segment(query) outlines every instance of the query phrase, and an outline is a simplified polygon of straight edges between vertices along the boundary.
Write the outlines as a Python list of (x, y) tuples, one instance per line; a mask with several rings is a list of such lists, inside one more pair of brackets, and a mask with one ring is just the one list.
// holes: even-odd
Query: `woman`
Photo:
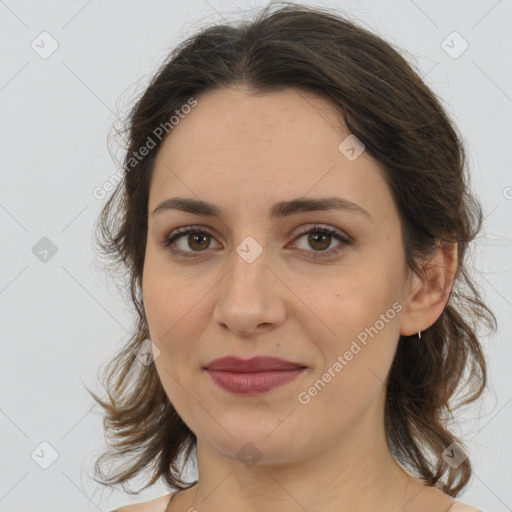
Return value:
[[(131, 455), (133, 460), (99, 483), (122, 484), (151, 467), (150, 486), (162, 477), (175, 493), (117, 511), (306, 511), (452, 512), (475, 509), (456, 500), (473, 473), (462, 441), (449, 430), (454, 394), (460, 388), (466, 391), (458, 405), (479, 399), (486, 385), (486, 363), (476, 333), (476, 319), (495, 328), (496, 320), (471, 281), (464, 254), (483, 223), (479, 205), (470, 192), (462, 140), (437, 99), (406, 61), (384, 40), (332, 12), (292, 4), (264, 9), (254, 21), (238, 26), (214, 26), (192, 37), (173, 51), (131, 112), (123, 181), (106, 205), (99, 220), (101, 249), (128, 269), (132, 299), (139, 317), (131, 341), (113, 361), (107, 383), (108, 403), (93, 395), (106, 411), (105, 425), (114, 442), (107, 459)], [(197, 458), (197, 482), (185, 482), (179, 470), (193, 452)]]

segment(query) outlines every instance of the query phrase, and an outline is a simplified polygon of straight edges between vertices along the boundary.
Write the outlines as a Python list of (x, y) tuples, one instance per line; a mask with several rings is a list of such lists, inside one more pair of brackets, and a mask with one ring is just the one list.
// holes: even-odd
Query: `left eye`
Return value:
[[(348, 239), (335, 229), (318, 226), (313, 227), (315, 228), (310, 228), (299, 235), (296, 239), (300, 239), (308, 235), (306, 239), (309, 246), (315, 249), (313, 257), (322, 257), (322, 252), (326, 251), (330, 255), (339, 251), (345, 245), (350, 243)], [(334, 239), (340, 242), (332, 249), (327, 250)]]
[[(308, 257), (327, 257), (323, 254), (329, 255), (329, 256), (342, 250), (344, 245), (349, 245), (350, 242), (347, 237), (337, 230), (331, 228), (319, 226), (315, 226), (304, 230), (293, 240), (299, 240), (307, 235), (307, 244), (315, 250), (309, 251), (307, 248), (302, 250), (313, 253)], [(192, 226), (181, 228), (169, 236), (163, 243), (164, 247), (169, 247), (169, 251), (174, 255), (186, 257), (195, 257), (193, 253), (203, 252), (210, 247), (209, 239), (213, 239), (212, 235), (205, 231)], [(191, 251), (173, 248), (186, 236), (185, 243), (189, 247), (198, 249)], [(329, 249), (333, 239), (337, 240), (340, 243), (333, 249)], [(290, 247), (298, 247), (295, 243)]]

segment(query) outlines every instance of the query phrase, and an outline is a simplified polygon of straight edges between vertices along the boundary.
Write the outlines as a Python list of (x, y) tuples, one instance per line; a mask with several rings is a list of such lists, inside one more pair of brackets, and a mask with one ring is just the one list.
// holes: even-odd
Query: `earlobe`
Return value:
[(428, 258), (423, 264), (423, 277), (415, 275), (411, 282), (409, 293), (405, 301), (400, 331), (403, 336), (410, 336), (424, 330), (431, 326), (441, 315), (447, 303), (451, 293), (457, 269), (457, 242), (441, 242), (434, 255)]

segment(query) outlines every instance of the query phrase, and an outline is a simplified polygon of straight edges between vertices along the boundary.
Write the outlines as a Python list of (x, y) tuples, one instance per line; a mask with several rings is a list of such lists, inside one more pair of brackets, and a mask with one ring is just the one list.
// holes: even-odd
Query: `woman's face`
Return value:
[[(176, 125), (159, 150), (150, 189), (148, 231), (143, 278), (143, 298), (151, 339), (160, 351), (155, 364), (165, 390), (176, 411), (205, 447), (232, 460), (246, 454), (262, 458), (259, 463), (293, 462), (331, 448), (336, 441), (375, 438), (375, 429), (381, 431), (386, 377), (395, 353), (406, 310), (402, 307), (409, 291), (405, 276), (400, 219), (390, 191), (370, 155), (345, 139), (349, 133), (328, 101), (309, 93), (292, 89), (255, 96), (242, 89), (227, 88), (203, 94), (194, 108)], [(297, 363), (306, 368), (293, 373), (294, 379), (266, 391), (256, 387), (243, 389), (243, 382), (257, 382), (254, 374), (237, 382), (239, 387), (228, 390), (218, 385), (206, 367), (213, 360), (227, 356), (248, 359), (257, 356), (270, 356)], [(207, 215), (205, 207), (196, 213), (156, 206), (173, 198), (207, 202), (217, 208), (219, 216)], [(334, 197), (355, 204), (350, 208), (314, 209), (281, 206), (290, 201), (318, 200)], [(197, 232), (182, 234), (166, 247), (164, 242), (184, 227), (194, 227)], [(323, 233), (319, 228), (331, 229), (334, 233)]]

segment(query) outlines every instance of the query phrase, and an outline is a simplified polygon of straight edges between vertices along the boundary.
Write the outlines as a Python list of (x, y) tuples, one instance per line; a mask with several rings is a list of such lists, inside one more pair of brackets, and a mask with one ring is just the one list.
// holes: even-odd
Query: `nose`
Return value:
[(217, 300), (213, 314), (214, 321), (224, 330), (228, 329), (240, 336), (250, 336), (264, 329), (270, 330), (284, 321), (286, 314), (285, 294), (289, 293), (286, 286), (282, 283), (274, 270), (270, 268), (265, 249), (259, 257), (250, 263), (242, 258), (238, 253), (233, 252), (232, 265), (217, 287)]

